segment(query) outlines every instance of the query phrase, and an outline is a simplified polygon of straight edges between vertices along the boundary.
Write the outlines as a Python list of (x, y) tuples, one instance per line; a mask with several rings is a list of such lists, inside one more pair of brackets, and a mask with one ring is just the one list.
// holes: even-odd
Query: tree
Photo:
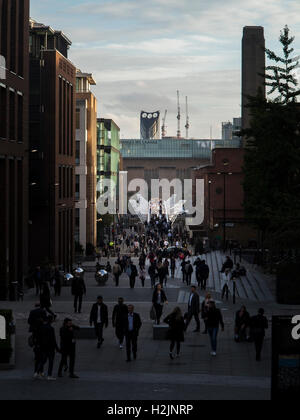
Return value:
[(249, 97), (249, 106), (252, 117), (250, 128), (241, 133), (250, 139), (245, 153), (244, 170), (245, 175), (244, 182), (245, 200), (244, 204), (246, 215), (268, 240), (273, 249), (282, 250), (287, 248), (294, 249), (299, 248), (300, 227), (300, 106), (297, 102), (300, 91), (296, 89), (297, 81), (292, 73), (298, 64), (292, 65), (295, 60), (290, 58), (290, 54), (294, 51), (290, 47), (294, 39), (289, 37), (289, 28), (285, 27), (280, 38), (283, 48), (284, 59), (269, 50), (265, 50), (268, 56), (273, 61), (284, 63), (285, 67), (267, 66), (266, 71), (272, 70), (273, 75), (266, 75), (266, 85), (271, 87), (269, 94), (277, 93), (278, 95), (274, 100), (266, 99), (261, 89), (255, 97)]
[(294, 41), (295, 37), (289, 37), (289, 29), (286, 25), (281, 34), (279, 40), (282, 45), (283, 53), (283, 57), (278, 56), (276, 53), (268, 49), (265, 49), (267, 56), (270, 60), (282, 64), (279, 66), (273, 65), (266, 67), (266, 72), (271, 71), (271, 75), (267, 73), (264, 75), (267, 81), (266, 85), (272, 88), (268, 93), (270, 95), (277, 91), (278, 95), (274, 101), (286, 104), (297, 100), (297, 96), (300, 94), (300, 90), (297, 88), (298, 82), (293, 73), (299, 66), (298, 58), (292, 58), (291, 55), (294, 51), (294, 48), (289, 48)]

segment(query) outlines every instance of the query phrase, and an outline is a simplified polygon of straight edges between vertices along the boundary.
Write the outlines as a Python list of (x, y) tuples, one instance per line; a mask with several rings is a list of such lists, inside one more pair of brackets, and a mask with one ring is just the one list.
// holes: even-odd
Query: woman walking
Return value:
[(163, 321), (168, 324), (170, 328), (168, 334), (170, 341), (171, 341), (170, 346), (170, 350), (169, 355), (172, 361), (175, 358), (173, 352), (176, 345), (176, 357), (180, 356), (181, 347), (181, 343), (184, 342), (184, 335), (185, 325), (183, 316), (180, 308), (176, 307), (172, 313)]

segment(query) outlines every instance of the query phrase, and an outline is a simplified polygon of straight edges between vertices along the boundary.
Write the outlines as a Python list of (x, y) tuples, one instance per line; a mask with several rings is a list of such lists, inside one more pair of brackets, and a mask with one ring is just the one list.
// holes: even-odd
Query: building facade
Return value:
[(0, 82), (0, 190), (2, 201), (0, 212), (0, 300), (5, 300), (9, 297), (14, 299), (14, 283), (23, 281), (23, 276), (27, 273), (28, 247), (28, 158), (29, 154), (28, 131), (29, 76), (28, 61), (28, 54), (29, 32), (28, 28), (29, 12), (29, 0), (0, 0), (0, 51), (1, 59)]
[(76, 85), (76, 68), (68, 59), (68, 52), (71, 42), (62, 32), (54, 30), (50, 27), (30, 20), (30, 113), (29, 117), (30, 137), (30, 149), (37, 152), (31, 153), (30, 166), (30, 184), (32, 185), (30, 197), (30, 264), (32, 268), (37, 265), (52, 264), (58, 266), (65, 270), (70, 270), (74, 261), (74, 231), (75, 209), (74, 185), (75, 171), (75, 125)]
[(96, 84), (91, 74), (83, 73), (78, 70), (76, 76), (76, 144), (75, 197), (76, 201), (75, 218), (75, 241), (79, 244), (86, 250), (87, 243), (95, 247), (97, 238), (96, 225), (97, 212), (96, 211), (96, 193), (97, 171), (97, 101), (91, 90), (91, 86)]
[[(118, 196), (119, 186), (119, 173), (123, 167), (123, 162), (120, 149), (121, 148), (120, 141), (120, 129), (114, 121), (110, 119), (99, 118), (97, 121), (97, 194), (102, 194), (104, 191), (104, 187), (103, 183), (104, 179), (108, 179), (114, 182), (116, 186), (116, 207), (119, 208)], [(117, 215), (111, 216), (104, 216), (98, 213), (97, 232), (97, 243), (98, 245), (102, 243), (105, 231), (108, 232), (112, 224), (113, 223), (117, 223)], [(110, 231), (109, 236), (112, 235)]]

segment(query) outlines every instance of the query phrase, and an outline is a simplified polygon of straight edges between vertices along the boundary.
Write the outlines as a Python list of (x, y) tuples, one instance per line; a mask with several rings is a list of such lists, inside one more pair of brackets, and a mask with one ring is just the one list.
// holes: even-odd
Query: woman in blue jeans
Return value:
[(209, 307), (205, 318), (208, 333), (210, 337), (212, 350), (211, 355), (216, 357), (217, 353), (217, 338), (219, 330), (220, 325), (222, 329), (223, 332), (224, 330), (224, 324), (222, 314), (220, 310), (216, 308), (216, 304), (212, 299), (209, 303)]

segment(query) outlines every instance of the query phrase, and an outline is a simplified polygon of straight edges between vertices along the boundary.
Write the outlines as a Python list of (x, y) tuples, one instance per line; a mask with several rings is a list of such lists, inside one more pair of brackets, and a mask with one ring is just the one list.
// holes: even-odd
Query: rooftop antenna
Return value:
[(189, 130), (190, 126), (189, 121), (188, 103), (188, 98), (186, 95), (186, 126), (185, 124), (186, 132), (186, 139), (190, 138), (189, 137)]
[(177, 119), (178, 121), (177, 138), (181, 138), (181, 130), (180, 125), (181, 115), (180, 104), (179, 89), (177, 92), (178, 111)]
[(167, 128), (166, 125), (167, 110), (165, 110), (165, 112), (162, 122), (163, 122), (162, 127), (162, 138), (165, 138), (167, 133), (166, 128)]

